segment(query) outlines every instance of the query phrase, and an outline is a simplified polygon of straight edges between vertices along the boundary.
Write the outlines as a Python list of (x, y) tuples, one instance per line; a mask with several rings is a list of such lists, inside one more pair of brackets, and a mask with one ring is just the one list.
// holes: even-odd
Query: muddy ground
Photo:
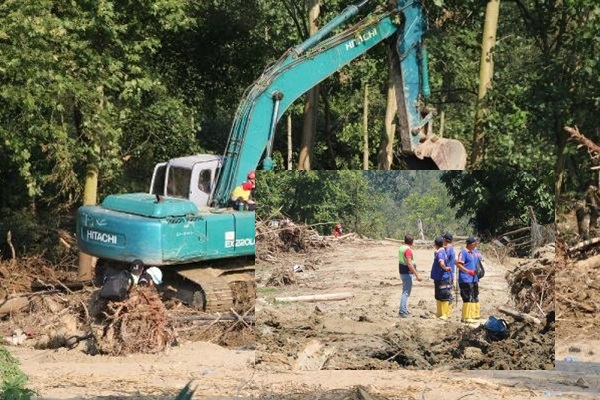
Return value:
[[(235, 312), (248, 318), (243, 320), (234, 314), (204, 314), (176, 300), (161, 298), (159, 291), (152, 287), (134, 287), (125, 302), (108, 302), (98, 298), (99, 288), (89, 284), (83, 287), (69, 283), (75, 280), (77, 272), (67, 266), (58, 268), (39, 258), (25, 258), (11, 261), (0, 261), (0, 305), (12, 303), (15, 298), (23, 299), (25, 306), (0, 317), (0, 341), (20, 360), (22, 369), (29, 377), (28, 387), (37, 391), (45, 399), (104, 398), (171, 398), (192, 379), (203, 379), (210, 376), (216, 392), (238, 388), (237, 378), (251, 379), (254, 360), (254, 282), (234, 283)], [(40, 281), (44, 283), (43, 291), (32, 290)]]
[[(600, 277), (598, 273), (598, 268), (583, 268), (576, 262), (588, 259), (600, 254), (600, 244), (594, 244), (577, 251), (568, 251), (583, 240), (577, 236), (577, 225), (574, 208), (563, 206), (563, 211), (558, 213), (557, 217), (560, 239), (557, 254), (557, 300), (557, 334), (556, 355), (558, 360), (574, 360), (591, 363), (600, 363), (600, 340), (597, 333), (600, 329)], [(599, 236), (600, 232), (595, 232), (595, 236)]]
[[(295, 370), (320, 368), (328, 370), (349, 369), (520, 369), (541, 370), (554, 369), (554, 329), (543, 330), (544, 326), (536, 326), (516, 321), (498, 312), (498, 306), (507, 305), (512, 306), (506, 275), (523, 260), (511, 259), (502, 264), (490, 258), (486, 260), (486, 275), (480, 283), (480, 296), (482, 323), (491, 315), (504, 318), (509, 324), (511, 337), (501, 342), (491, 342), (480, 325), (468, 325), (460, 322), (461, 300), (455, 301), (452, 316), (447, 322), (435, 318), (436, 303), (433, 294), (433, 282), (428, 276), (433, 254), (433, 248), (414, 248), (416, 262), (423, 276), (423, 282), (415, 282), (409, 302), (409, 309), (416, 317), (408, 319), (399, 319), (397, 315), (401, 290), (396, 261), (399, 242), (353, 239), (332, 244), (331, 248), (307, 253), (280, 253), (274, 260), (257, 262), (258, 303), (257, 310), (257, 368), (269, 371)], [(293, 302), (274, 302), (275, 297), (349, 292), (354, 296), (347, 300), (315, 303)], [(302, 265), (305, 272), (296, 272), (292, 278), (296, 282), (283, 286), (266, 286), (276, 268), (290, 268), (295, 265)]]
[[(593, 399), (598, 397), (600, 386), (600, 364), (580, 362), (584, 356), (597, 360), (598, 347), (590, 341), (582, 342), (590, 347), (572, 347), (573, 342), (561, 343), (562, 332), (558, 332), (557, 350), (564, 345), (564, 357), (557, 356), (557, 370), (549, 371), (448, 371), (436, 366), (436, 371), (409, 370), (410, 366), (396, 370), (333, 370), (326, 367), (320, 371), (291, 371), (297, 352), (283, 353), (276, 345), (272, 356), (259, 349), (255, 359), (253, 332), (242, 330), (248, 337), (244, 339), (233, 330), (230, 343), (217, 344), (224, 330), (219, 327), (186, 322), (181, 327), (179, 344), (157, 354), (132, 354), (125, 356), (88, 355), (78, 349), (69, 350), (65, 348), (38, 350), (29, 346), (8, 346), (19, 359), (22, 368), (29, 377), (29, 387), (36, 389), (42, 399), (99, 399), (104, 400), (129, 399), (172, 400), (181, 387), (192, 379), (197, 387), (194, 399), (266, 399), (273, 400), (318, 399), (326, 400), (367, 399), (356, 386), (360, 384), (372, 399), (410, 399), (414, 400), (457, 399), (531, 399), (540, 397), (578, 399)], [(362, 295), (363, 305), (351, 306), (355, 300), (343, 302), (347, 311), (337, 303), (299, 304), (282, 304), (273, 307), (272, 314), (285, 315), (279, 322), (288, 336), (279, 336), (283, 347), (292, 342), (290, 349), (300, 348), (298, 341), (322, 337), (313, 327), (335, 327), (326, 334), (333, 341), (324, 343), (327, 347), (341, 344), (352, 350), (358, 348), (356, 340), (374, 332), (398, 340), (403, 331), (394, 317), (400, 293), (400, 283), (393, 266), (379, 278), (361, 278), (374, 267), (367, 266), (339, 271), (337, 258), (328, 256), (360, 254), (361, 261), (355, 265), (364, 264), (365, 243), (357, 242), (348, 247), (326, 248), (322, 255), (291, 254), (288, 259), (296, 265), (304, 264), (309, 277), (305, 279), (323, 292), (331, 288), (347, 290), (343, 281), (335, 277), (340, 274), (350, 279), (349, 289), (360, 295), (371, 283), (376, 289), (371, 296)], [(409, 322), (420, 327), (415, 332), (428, 335), (424, 327), (435, 327), (443, 334), (454, 324), (458, 324), (458, 311), (454, 310), (453, 322), (446, 324), (427, 318), (434, 310), (433, 289), (425, 282), (416, 284), (410, 304), (419, 317)], [(496, 296), (503, 300), (508, 298), (505, 285), (500, 278), (505, 267), (499, 265), (488, 272), (489, 283), (482, 283), (482, 312), (489, 313)], [(259, 277), (262, 286), (258, 295), (266, 299), (273, 298), (278, 291), (299, 294), (312, 289), (299, 279), (296, 284), (282, 288), (264, 288), (265, 274)], [(61, 311), (55, 314), (33, 315), (33, 329), (57, 318)], [(0, 333), (8, 334), (19, 319), (15, 316), (0, 321)], [(338, 349), (330, 359), (336, 358), (359, 365), (360, 357), (350, 354), (344, 358)], [(180, 316), (190, 315), (190, 310), (181, 305), (175, 305), (168, 310)], [(53, 296), (53, 301), (74, 304), (70, 295), (60, 294)], [(257, 329), (275, 332), (280, 328), (260, 323), (260, 313)], [(369, 356), (361, 359), (375, 363), (395, 364)], [(424, 303), (414, 302), (420, 284)], [(425, 251), (425, 264), (420, 261), (420, 270), (429, 263), (430, 251)], [(351, 336), (344, 324), (357, 328), (356, 337)], [(387, 320), (390, 325), (377, 329), (372, 325)], [(311, 318), (321, 317), (320, 325), (309, 325)], [(321, 280), (315, 274), (323, 267), (327, 272)], [(574, 362), (563, 358), (572, 355), (578, 359)], [(373, 348), (372, 343), (365, 342), (364, 348)], [(295, 315), (291, 311), (305, 309), (302, 313)], [(357, 321), (362, 314), (370, 320)], [(590, 331), (578, 335), (590, 338)], [(379, 253), (374, 259), (384, 258)], [(429, 362), (428, 356), (421, 359)]]

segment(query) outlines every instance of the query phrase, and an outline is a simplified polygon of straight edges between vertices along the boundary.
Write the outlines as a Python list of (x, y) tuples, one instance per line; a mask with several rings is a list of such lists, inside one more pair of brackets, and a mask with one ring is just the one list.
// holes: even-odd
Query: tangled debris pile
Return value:
[(521, 262), (514, 270), (509, 272), (506, 277), (511, 289), (511, 294), (518, 309), (525, 313), (536, 314), (544, 318), (546, 313), (554, 309), (555, 289), (555, 273), (556, 269), (555, 250), (555, 244), (551, 243), (537, 250), (532, 259), (527, 259)]
[(255, 282), (233, 282), (234, 304), (233, 315), (202, 315), (175, 299), (163, 301), (157, 289), (150, 287), (134, 287), (128, 299), (122, 302), (109, 302), (99, 298), (99, 288), (74, 281), (77, 273), (74, 268), (53, 265), (40, 257), (25, 257), (0, 263), (0, 341), (8, 345), (48, 349), (66, 348), (80, 351), (87, 354), (123, 355), (133, 353), (158, 353), (178, 340), (213, 341), (224, 346), (245, 346), (254, 344), (252, 322), (246, 322), (246, 316), (254, 311)]
[(132, 353), (156, 353), (162, 351), (175, 341), (175, 331), (167, 322), (167, 311), (157, 291), (152, 287), (135, 286), (127, 299), (121, 302), (105, 302), (100, 299), (103, 311), (90, 326), (92, 334), (91, 338), (95, 341), (91, 345), (98, 349), (99, 353), (117, 356)]
[(298, 225), (287, 219), (277, 221), (271, 221), (267, 222), (261, 221), (257, 221), (256, 226), (256, 257), (260, 260), (270, 261), (275, 259), (280, 252), (288, 252), (291, 250), (298, 252), (305, 252), (316, 247), (327, 247), (331, 244), (322, 238), (312, 227), (303, 225)]
[(32, 284), (37, 282), (40, 285), (44, 285), (48, 286), (55, 285), (59, 282), (65, 282), (74, 277), (74, 273), (58, 270), (47, 261), (40, 257), (24, 257), (18, 259), (7, 261), (0, 260), (0, 300), (5, 299), (9, 294), (28, 292), (32, 291)]

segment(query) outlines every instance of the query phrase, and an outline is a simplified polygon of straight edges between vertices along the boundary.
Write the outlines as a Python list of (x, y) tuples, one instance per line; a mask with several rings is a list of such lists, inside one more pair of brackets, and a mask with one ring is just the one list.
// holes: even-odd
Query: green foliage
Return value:
[(356, 232), (372, 238), (394, 237), (401, 238), (407, 233), (418, 234), (418, 220), (422, 220), (425, 235), (430, 238), (448, 231), (458, 234), (467, 232), (466, 218), (459, 219), (455, 217), (456, 210), (448, 206), (448, 196), (445, 188), (440, 181), (440, 172), (428, 171), (291, 171), (285, 172), (259, 171), (256, 195), (258, 204), (257, 217), (263, 219), (281, 217), (280, 213), (290, 217), (295, 221), (310, 224), (322, 224), (315, 227), (323, 234), (330, 234), (334, 223), (340, 222), (347, 231)]
[(33, 391), (25, 388), (27, 381), (27, 376), (18, 368), (18, 362), (10, 353), (7, 349), (0, 345), (0, 397), (4, 400), (28, 400), (37, 394)]
[(447, 171), (442, 175), (442, 179), (450, 195), (450, 206), (458, 206), (457, 217), (468, 216), (477, 232), (494, 235), (514, 226), (530, 226), (528, 207), (532, 207), (539, 224), (547, 224), (554, 221), (554, 194), (553, 187), (554, 177), (552, 173), (545, 173), (526, 171)]
[[(128, 136), (128, 125), (133, 114), (140, 120), (147, 117), (147, 111), (162, 103), (173, 103), (173, 94), (168, 91), (157, 74), (156, 55), (161, 46), (162, 36), (189, 25), (191, 20), (185, 16), (186, 1), (168, 0), (116, 2), (95, 2), (80, 0), (67, 3), (49, 0), (35, 2), (5, 2), (0, 5), (0, 17), (3, 22), (0, 32), (0, 109), (0, 165), (18, 179), (16, 189), (8, 193), (3, 190), (1, 198), (5, 204), (17, 204), (24, 201), (55, 209), (69, 207), (78, 200), (85, 166), (88, 162), (98, 163), (103, 183), (109, 182), (122, 173), (122, 140)], [(190, 134), (190, 123), (171, 124), (170, 134)], [(188, 114), (181, 104), (169, 111), (169, 115)], [(156, 129), (152, 132), (158, 136), (160, 132)]]

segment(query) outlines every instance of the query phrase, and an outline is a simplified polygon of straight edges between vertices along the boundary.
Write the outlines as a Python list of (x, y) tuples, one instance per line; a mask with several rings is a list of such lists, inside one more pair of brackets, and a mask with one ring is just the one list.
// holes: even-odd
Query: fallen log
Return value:
[(176, 321), (230, 321), (228, 322), (234, 321), (238, 321), (241, 317), (245, 322), (254, 323), (255, 321), (255, 316), (237, 317), (233, 315), (223, 315), (219, 316), (217, 315), (197, 315), (195, 316), (185, 316), (171, 317), (171, 320)]
[(516, 234), (525, 232), (530, 230), (532, 228), (528, 227), (523, 227), (525, 228), (520, 228), (515, 230), (504, 233), (498, 236), (501, 236), (499, 237), (506, 236), (514, 235)]
[(511, 309), (502, 306), (498, 308), (499, 311), (510, 316), (520, 321), (523, 321), (532, 323), (537, 325), (541, 325), (542, 321), (539, 319), (531, 315), (524, 313)]
[(85, 286), (85, 282), (82, 281), (78, 282), (69, 282), (53, 284), (44, 282), (38, 280), (31, 283), (31, 288), (32, 292), (43, 291), (63, 291), (65, 292), (82, 290)]
[(578, 269), (584, 269), (584, 270), (600, 268), (600, 255), (596, 255), (585, 260), (579, 261), (574, 264), (575, 268)]
[(573, 246), (568, 249), (568, 253), (572, 253), (586, 248), (598, 243), (600, 243), (600, 237), (596, 237), (585, 241), (583, 241), (574, 246)]
[(335, 301), (344, 300), (355, 296), (351, 293), (332, 293), (334, 294), (312, 295), (301, 296), (289, 297), (279, 297), (275, 298), (276, 301), (281, 302), (307, 302), (330, 301)]

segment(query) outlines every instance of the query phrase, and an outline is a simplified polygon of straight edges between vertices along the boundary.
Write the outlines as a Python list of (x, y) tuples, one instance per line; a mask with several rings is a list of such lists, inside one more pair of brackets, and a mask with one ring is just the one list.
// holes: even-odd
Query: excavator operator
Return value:
[(253, 198), (253, 192), (255, 188), (255, 171), (251, 171), (247, 176), (247, 181), (236, 187), (232, 192), (230, 203), (233, 208), (240, 211), (245, 210), (251, 211), (255, 210), (255, 202)]

